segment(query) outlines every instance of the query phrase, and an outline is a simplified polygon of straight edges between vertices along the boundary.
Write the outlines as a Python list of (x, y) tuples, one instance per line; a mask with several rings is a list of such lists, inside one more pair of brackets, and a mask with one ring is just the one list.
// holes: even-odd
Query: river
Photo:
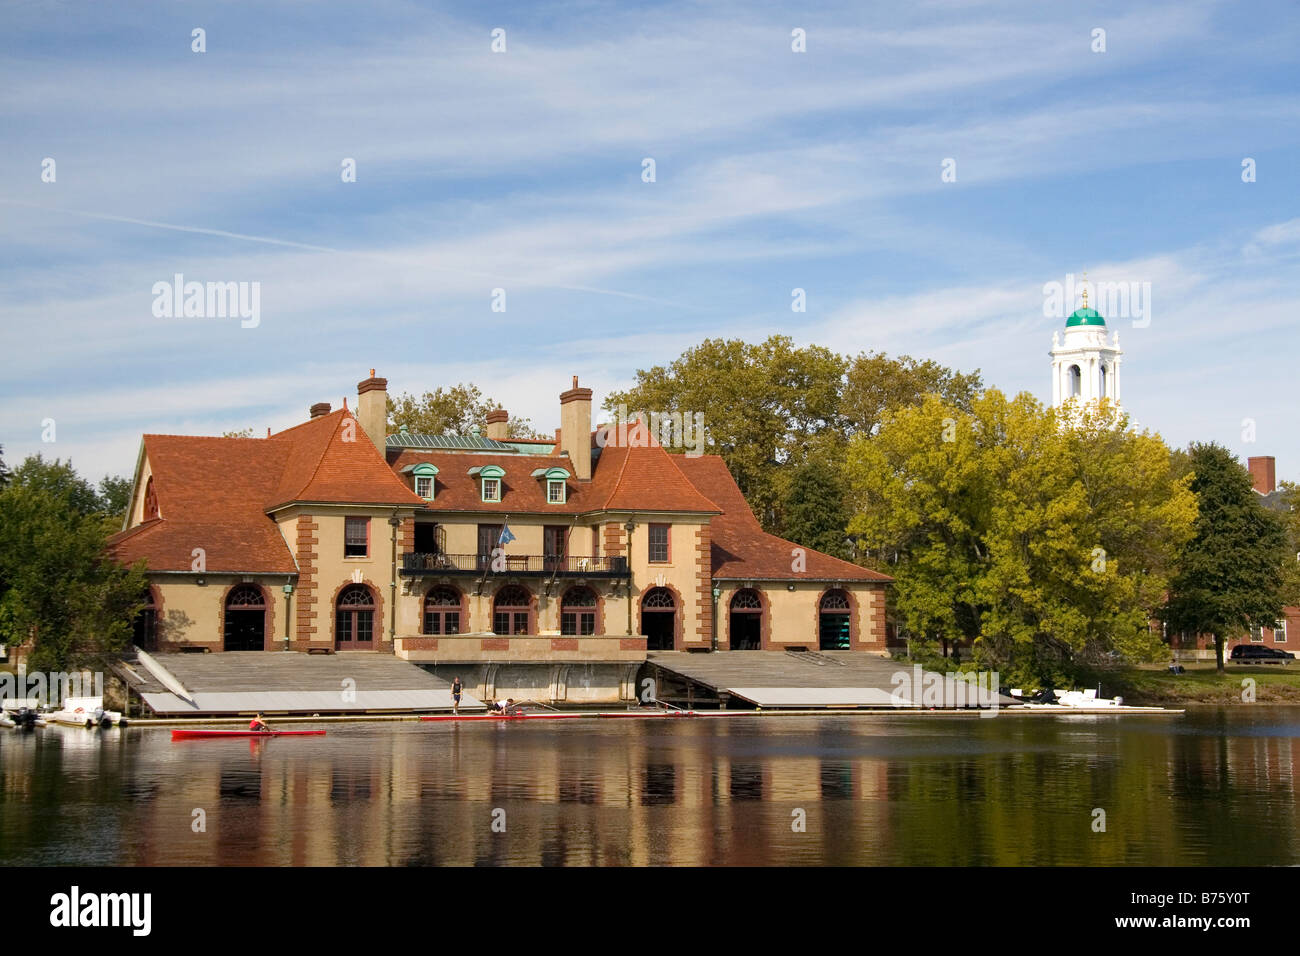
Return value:
[(1181, 717), (765, 717), (666, 721), (364, 722), (326, 724), (327, 737), (172, 741), (166, 728), (133, 727), (104, 732), (52, 727), (25, 734), (0, 731), (0, 865), (539, 865), (1259, 865), (1300, 863), (1300, 707), (1196, 707)]

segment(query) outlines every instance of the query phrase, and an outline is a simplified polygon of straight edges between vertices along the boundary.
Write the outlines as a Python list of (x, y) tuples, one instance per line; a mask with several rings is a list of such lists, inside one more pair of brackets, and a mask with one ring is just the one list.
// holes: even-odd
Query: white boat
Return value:
[(103, 697), (88, 697), (76, 698), (70, 697), (65, 699), (61, 709), (45, 715), (47, 719), (62, 725), (90, 728), (98, 727), (105, 728), (124, 724), (121, 713), (103, 709)]
[(20, 725), (25, 727), (29, 726), (42, 727), (46, 726), (46, 720), (38, 712), (39, 702), (37, 698), (17, 698), (0, 701), (0, 727), (7, 728), (13, 728)]

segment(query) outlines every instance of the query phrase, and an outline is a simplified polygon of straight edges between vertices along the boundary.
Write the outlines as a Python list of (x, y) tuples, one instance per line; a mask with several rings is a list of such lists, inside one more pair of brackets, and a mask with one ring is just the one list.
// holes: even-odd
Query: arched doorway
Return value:
[(763, 606), (758, 592), (750, 587), (736, 592), (730, 603), (729, 626), (729, 646), (731, 650), (760, 650), (762, 645), (762, 624)]
[(819, 650), (851, 650), (851, 606), (847, 595), (843, 590), (834, 589), (827, 592), (822, 596), (819, 607)]
[(423, 616), (423, 633), (430, 635), (455, 635), (461, 633), (462, 603), (461, 596), (455, 589), (448, 586), (435, 586), (426, 594)]
[(499, 590), (494, 597), (493, 606), (493, 633), (499, 635), (526, 635), (531, 633), (531, 595), (525, 588), (515, 585), (507, 585)]
[(675, 644), (677, 607), (673, 593), (665, 587), (651, 588), (643, 597), (641, 604), (641, 632), (646, 638), (648, 650), (674, 650)]
[(561, 601), (560, 628), (562, 636), (577, 636), (594, 635), (596, 631), (597, 596), (590, 587), (572, 587), (565, 592)]
[(265, 649), (266, 609), (265, 595), (261, 588), (252, 584), (242, 584), (230, 590), (226, 600), (224, 627), (224, 651), (260, 651)]
[(374, 648), (374, 622), (376, 606), (374, 596), (366, 585), (354, 584), (342, 589), (336, 601), (336, 615), (335, 644), (336, 650), (368, 650)]

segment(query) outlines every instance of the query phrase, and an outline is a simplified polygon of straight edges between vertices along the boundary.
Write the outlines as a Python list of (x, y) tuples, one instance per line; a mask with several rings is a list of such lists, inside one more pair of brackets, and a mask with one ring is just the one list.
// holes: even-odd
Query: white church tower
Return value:
[(1116, 412), (1120, 412), (1120, 367), (1122, 354), (1117, 330), (1108, 343), (1105, 319), (1087, 304), (1088, 290), (1086, 284), (1083, 290), (1083, 306), (1068, 317), (1063, 342), (1059, 332), (1053, 332), (1053, 346), (1050, 353), (1053, 367), (1053, 408), (1060, 408), (1072, 397), (1082, 404), (1108, 399)]

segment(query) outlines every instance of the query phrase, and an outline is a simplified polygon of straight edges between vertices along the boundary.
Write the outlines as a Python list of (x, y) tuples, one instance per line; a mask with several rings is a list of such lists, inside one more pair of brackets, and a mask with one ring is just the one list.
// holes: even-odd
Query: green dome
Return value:
[(1085, 307), (1077, 310), (1068, 318), (1066, 325), (1067, 328), (1079, 326), (1086, 326), (1105, 327), (1105, 322), (1102, 316), (1094, 309)]

